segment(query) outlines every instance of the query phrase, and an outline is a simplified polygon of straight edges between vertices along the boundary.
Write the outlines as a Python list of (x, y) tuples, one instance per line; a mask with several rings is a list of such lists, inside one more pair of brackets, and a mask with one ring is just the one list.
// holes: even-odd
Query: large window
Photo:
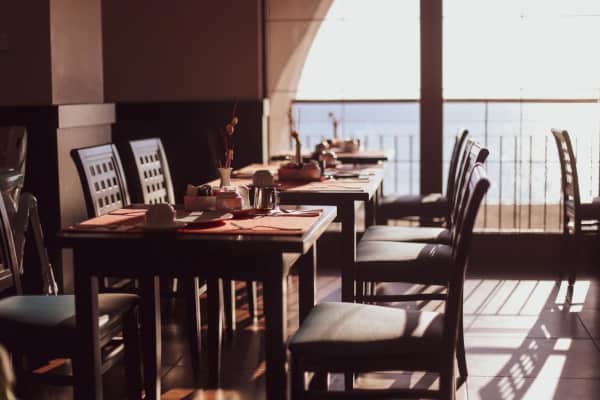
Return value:
[(333, 132), (331, 114), (339, 121), (338, 133), (343, 137), (359, 138), (366, 149), (393, 149), (393, 159), (386, 169), (386, 192), (419, 193), (419, 103), (420, 61), (419, 0), (335, 0), (321, 25), (308, 54), (300, 79), (294, 107), (299, 130), (307, 146), (311, 147), (323, 138), (330, 138)]
[(444, 143), (445, 152), (449, 153), (453, 136), (459, 127), (468, 128), (476, 138), (490, 148), (488, 171), (495, 183), (488, 196), (481, 224), (490, 229), (529, 229), (560, 230), (560, 173), (555, 146), (549, 130), (554, 127), (568, 129), (574, 139), (577, 152), (582, 198), (588, 200), (598, 189), (600, 110), (597, 101), (600, 90), (600, 53), (593, 50), (593, 44), (600, 35), (600, 2), (593, 0), (550, 1), (543, 0), (445, 0), (443, 12)]

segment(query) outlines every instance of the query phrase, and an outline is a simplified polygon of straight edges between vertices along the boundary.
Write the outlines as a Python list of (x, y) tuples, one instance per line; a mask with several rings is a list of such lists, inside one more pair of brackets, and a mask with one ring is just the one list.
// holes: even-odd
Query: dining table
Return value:
[(282, 207), (286, 215), (275, 215), (257, 219), (226, 220), (215, 226), (197, 227), (193, 225), (171, 230), (149, 230), (140, 225), (138, 211), (117, 212), (101, 221), (91, 220), (65, 228), (58, 235), (59, 246), (72, 249), (74, 261), (74, 285), (78, 340), (78, 350), (73, 356), (73, 372), (76, 377), (74, 391), (76, 400), (103, 400), (101, 372), (101, 351), (99, 344), (98, 277), (109, 276), (136, 278), (140, 300), (142, 357), (146, 400), (158, 400), (161, 394), (160, 370), (161, 366), (161, 319), (159, 277), (176, 277), (186, 279), (205, 279), (207, 283), (208, 323), (220, 328), (208, 330), (206, 347), (209, 363), (209, 380), (211, 385), (218, 385), (221, 364), (222, 316), (222, 279), (262, 281), (263, 287), (266, 347), (266, 399), (279, 400), (287, 398), (286, 346), (287, 334), (286, 295), (288, 275), (293, 266), (299, 277), (299, 318), (301, 322), (315, 304), (317, 242), (337, 216), (336, 207), (320, 206), (319, 211), (308, 216), (293, 215), (307, 210), (306, 206)]
[[(374, 149), (372, 150), (344, 151), (335, 151), (336, 156), (338, 161), (344, 164), (366, 165), (370, 165), (391, 160), (393, 158), (394, 154), (393, 150), (382, 150)], [(270, 160), (274, 162), (294, 159), (295, 155), (293, 152), (283, 152), (271, 156)], [(313, 153), (304, 153), (302, 156), (304, 161), (308, 161), (313, 157)]]
[[(357, 211), (360, 204), (364, 205), (364, 219), (365, 229), (375, 223), (378, 204), (383, 192), (384, 164), (370, 164), (354, 165), (342, 164), (334, 168), (326, 169), (325, 176), (322, 180), (310, 182), (292, 181), (282, 182), (276, 181), (279, 189), (279, 200), (281, 204), (326, 205), (337, 207), (337, 222), (341, 222), (340, 251), (340, 260), (342, 283), (342, 301), (353, 302), (356, 294), (355, 262), (356, 258), (357, 236)], [(269, 170), (277, 179), (277, 171), (281, 163), (266, 164), (254, 163), (233, 171), (231, 185), (252, 185), (252, 176), (258, 170)], [(219, 181), (215, 180), (209, 183), (215, 185)]]

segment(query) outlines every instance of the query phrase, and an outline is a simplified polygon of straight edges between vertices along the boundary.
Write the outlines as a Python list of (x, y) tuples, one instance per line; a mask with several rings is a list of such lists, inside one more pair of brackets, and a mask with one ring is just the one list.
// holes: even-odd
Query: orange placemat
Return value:
[(282, 190), (289, 191), (309, 191), (314, 192), (339, 191), (362, 192), (369, 182), (367, 181), (355, 182), (351, 182), (341, 179), (343, 180), (327, 180), (319, 182), (311, 182), (292, 185), (287, 183), (282, 186)]
[(143, 222), (145, 213), (138, 210), (136, 212), (128, 213), (124, 211), (120, 211), (114, 214), (108, 214), (98, 217), (92, 218), (71, 226), (65, 229), (72, 231), (129, 231), (135, 228), (141, 222)]
[(177, 231), (184, 233), (206, 234), (238, 234), (261, 235), (296, 235), (300, 236), (309, 230), (318, 220), (319, 216), (311, 217), (301, 216), (303, 217), (285, 216), (267, 216), (258, 218), (242, 220), (232, 220), (224, 221), (223, 225), (205, 228), (184, 228)]

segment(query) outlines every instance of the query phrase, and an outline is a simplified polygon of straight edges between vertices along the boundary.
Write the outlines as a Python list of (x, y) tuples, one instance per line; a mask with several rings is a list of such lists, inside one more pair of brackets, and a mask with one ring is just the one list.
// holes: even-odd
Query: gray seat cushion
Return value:
[(438, 243), (451, 245), (451, 233), (448, 229), (435, 227), (406, 227), (383, 225), (373, 225), (367, 229), (361, 239), (363, 241), (381, 241), (404, 242)]
[(376, 241), (361, 241), (357, 247), (357, 260), (356, 265), (357, 279), (366, 281), (387, 282), (404, 282), (443, 285), (447, 285), (449, 280), (453, 258), (451, 245), (435, 244)]
[(350, 303), (320, 303), (313, 308), (289, 343), (289, 347), (292, 352), (309, 358), (364, 357), (384, 357), (404, 355), (411, 353), (435, 352), (441, 350), (443, 331), (443, 314), (424, 311), (411, 311), (390, 307)]
[[(52, 296), (45, 296), (26, 295), (22, 296), (13, 296), (0, 300), (0, 338), (21, 337), (25, 340), (31, 340), (36, 337), (45, 341), (49, 338), (59, 338), (63, 340), (75, 337), (75, 307), (74, 296), (70, 295)], [(139, 296), (131, 294), (100, 294), (99, 299), (99, 312), (101, 319), (102, 327), (106, 326), (106, 316), (112, 318), (127, 311), (137, 303)]]
[(410, 217), (443, 218), (447, 216), (449, 211), (449, 205), (447, 199), (442, 194), (437, 193), (425, 195), (390, 195), (383, 197), (379, 205), (378, 212), (386, 219), (400, 219)]

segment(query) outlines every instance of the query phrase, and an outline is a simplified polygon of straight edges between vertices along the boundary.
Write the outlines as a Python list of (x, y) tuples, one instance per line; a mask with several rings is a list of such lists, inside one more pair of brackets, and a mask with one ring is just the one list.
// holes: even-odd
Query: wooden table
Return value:
[[(357, 171), (367, 174), (369, 178), (368, 182), (354, 183), (352, 179), (341, 179), (336, 181), (342, 186), (357, 188), (352, 190), (341, 187), (338, 191), (334, 187), (323, 189), (322, 184), (320, 191), (317, 183), (298, 186), (293, 188), (283, 188), (280, 192), (280, 204), (328, 205), (337, 207), (338, 219), (341, 223), (342, 232), (340, 246), (342, 250), (341, 258), (342, 272), (342, 301), (353, 302), (355, 297), (355, 270), (354, 265), (356, 257), (356, 211), (355, 202), (365, 202), (365, 228), (375, 223), (377, 204), (381, 195), (384, 171), (382, 166), (358, 166)], [(263, 168), (274, 170), (273, 165), (252, 164), (243, 168), (247, 172)], [(252, 182), (250, 178), (235, 178), (235, 173), (231, 185), (248, 184)], [(344, 172), (350, 172), (351, 168), (344, 168)], [(219, 182), (214, 180), (211, 184), (215, 185)]]
[[(393, 157), (393, 151), (379, 150), (361, 150), (363, 151), (351, 152), (336, 152), (337, 157), (340, 162), (348, 164), (376, 164), (383, 161), (387, 161)], [(271, 161), (281, 161), (291, 159), (295, 156), (293, 152), (278, 154), (271, 156)], [(305, 161), (310, 160), (313, 154), (302, 154)]]
[[(207, 348), (212, 382), (218, 383), (220, 368), (222, 293), (220, 278), (263, 281), (264, 312), (266, 323), (266, 375), (267, 399), (279, 400), (287, 398), (286, 349), (286, 294), (287, 276), (292, 265), (297, 265), (299, 276), (299, 315), (301, 321), (314, 305), (316, 288), (316, 242), (337, 215), (334, 207), (324, 207), (323, 212), (310, 229), (301, 235), (199, 234), (168, 232), (152, 233), (130, 232), (102, 232), (62, 231), (58, 236), (62, 248), (73, 248), (74, 258), (75, 298), (79, 347), (73, 359), (76, 399), (95, 400), (102, 399), (98, 318), (98, 276), (125, 276), (138, 278), (141, 303), (143, 352), (146, 398), (152, 400), (160, 399), (161, 338), (159, 276), (175, 276), (191, 279), (201, 277), (208, 281), (208, 324), (218, 324), (220, 329), (210, 329)], [(256, 259), (256, 264), (247, 262)]]

